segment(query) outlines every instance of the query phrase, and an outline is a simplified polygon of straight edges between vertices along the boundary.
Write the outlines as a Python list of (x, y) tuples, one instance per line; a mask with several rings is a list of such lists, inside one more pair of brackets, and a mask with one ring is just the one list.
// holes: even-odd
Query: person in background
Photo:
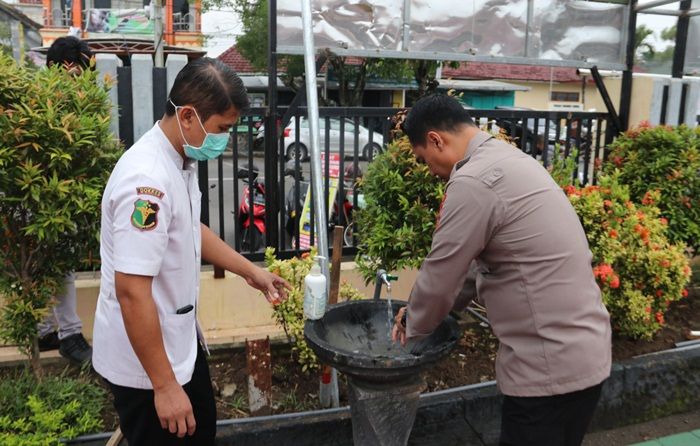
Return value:
[(120, 158), (110, 177), (102, 198), (101, 245), (101, 283), (95, 318), (93, 367), (109, 383), (122, 431), (130, 446), (213, 445), (216, 431), (216, 408), (205, 351), (206, 347), (196, 316), (199, 297), (201, 260), (206, 261), (242, 276), (250, 286), (262, 291), (270, 303), (285, 298), (289, 284), (277, 276), (253, 264), (236, 252), (200, 221), (201, 197), (197, 175), (198, 162), (215, 159), (225, 152), (232, 128), (250, 103), (240, 76), (218, 60), (200, 58), (189, 63), (178, 73), (167, 101), (165, 115)]
[(86, 42), (74, 36), (65, 36), (56, 39), (50, 47), (47, 53), (47, 66), (51, 67), (55, 65), (61, 66), (72, 74), (79, 75), (85, 70), (89, 69), (93, 54)]
[(445, 196), (429, 253), (421, 267), (406, 307), (398, 311), (392, 337), (404, 343), (430, 335), (452, 309), (462, 309), (474, 298), (485, 304), (491, 326), (500, 343), (495, 366), (497, 384), (504, 395), (500, 444), (504, 446), (580, 446), (598, 401), (603, 381), (609, 376), (611, 367), (611, 331), (609, 315), (603, 304), (591, 267), (592, 255), (583, 229), (576, 213), (563, 191), (536, 160), (477, 127), (467, 112), (455, 98), (434, 94), (416, 102), (402, 125), (418, 161), (426, 163), (433, 174), (447, 181)]
[[(58, 349), (60, 354), (72, 362), (79, 364), (90, 362), (92, 354), (92, 349), (82, 333), (82, 322), (77, 313), (77, 299), (75, 283), (75, 274), (71, 272), (66, 275), (63, 292), (55, 297), (55, 304), (44, 320), (38, 325), (39, 343), (40, 351), (45, 351)], [(93, 56), (92, 52), (84, 41), (71, 36), (57, 38), (49, 49), (47, 55), (47, 66), (59, 66), (77, 76), (90, 67), (90, 62)]]

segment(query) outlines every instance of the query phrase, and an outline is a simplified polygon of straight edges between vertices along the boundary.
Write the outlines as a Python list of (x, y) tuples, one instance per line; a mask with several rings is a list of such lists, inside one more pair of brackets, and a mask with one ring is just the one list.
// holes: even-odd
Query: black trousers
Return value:
[(121, 429), (130, 446), (147, 446), (192, 445), (203, 446), (214, 445), (216, 430), (216, 408), (206, 355), (199, 345), (192, 380), (182, 387), (189, 398), (192, 405), (196, 424), (196, 429), (193, 435), (180, 438), (161, 427), (154, 405), (154, 392), (150, 390), (138, 389), (120, 386), (109, 383), (114, 397), (114, 406), (119, 416)]
[(602, 384), (582, 390), (566, 394), (543, 397), (519, 397), (505, 396), (503, 401), (500, 446), (580, 446), (591, 420), (600, 396)]

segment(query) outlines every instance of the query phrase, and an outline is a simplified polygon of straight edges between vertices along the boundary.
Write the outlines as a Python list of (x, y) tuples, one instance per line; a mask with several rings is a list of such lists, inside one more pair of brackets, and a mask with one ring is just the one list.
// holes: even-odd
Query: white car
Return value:
[[(355, 132), (358, 132), (358, 155), (366, 159), (374, 158), (382, 151), (383, 141), (383, 135), (378, 132), (372, 132), (372, 141), (370, 145), (370, 132), (366, 127), (360, 126), (356, 127), (352, 120), (345, 119), (344, 130), (344, 157), (354, 157), (354, 148)], [(310, 137), (308, 121), (304, 116), (299, 119), (299, 142), (296, 142), (295, 120), (293, 118), (283, 132), (286, 159), (294, 159), (298, 155), (300, 160), (308, 159), (310, 143)], [(341, 136), (340, 129), (341, 120), (337, 118), (330, 118), (329, 143), (329, 149), (331, 153), (339, 153)], [(320, 143), (320, 150), (325, 152), (326, 144), (326, 119), (322, 117), (319, 121)]]

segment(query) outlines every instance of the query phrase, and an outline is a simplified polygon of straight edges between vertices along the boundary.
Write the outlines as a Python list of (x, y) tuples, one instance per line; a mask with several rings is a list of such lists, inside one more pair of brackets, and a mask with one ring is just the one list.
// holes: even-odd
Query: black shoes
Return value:
[(60, 340), (59, 354), (68, 360), (77, 364), (82, 364), (87, 362), (91, 362), (92, 349), (81, 333), (69, 336), (64, 339)]
[(58, 337), (58, 333), (54, 331), (44, 336), (39, 338), (38, 342), (39, 346), (39, 350), (40, 352), (59, 349), (60, 343)]

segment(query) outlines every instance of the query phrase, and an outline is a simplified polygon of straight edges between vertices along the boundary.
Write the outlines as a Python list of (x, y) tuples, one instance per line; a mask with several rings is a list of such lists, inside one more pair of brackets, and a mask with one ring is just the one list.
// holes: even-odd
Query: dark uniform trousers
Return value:
[(196, 429), (194, 435), (180, 438), (161, 427), (154, 405), (154, 394), (152, 390), (130, 388), (116, 385), (109, 383), (114, 397), (114, 405), (119, 417), (121, 430), (128, 442), (129, 446), (151, 446), (190, 445), (205, 446), (214, 445), (216, 430), (216, 408), (206, 355), (199, 345), (192, 379), (183, 388), (191, 403), (196, 423)]
[(583, 390), (560, 395), (541, 397), (520, 397), (504, 396), (502, 411), (501, 433), (500, 446), (580, 446), (592, 418), (600, 396), (602, 383)]

